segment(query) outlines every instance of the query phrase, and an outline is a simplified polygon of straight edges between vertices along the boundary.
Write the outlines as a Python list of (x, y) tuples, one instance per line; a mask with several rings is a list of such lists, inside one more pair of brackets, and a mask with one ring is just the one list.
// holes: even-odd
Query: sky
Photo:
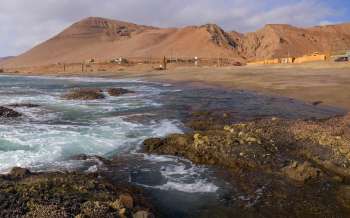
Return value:
[(189, 25), (200, 25), (208, 23), (216, 23), (226, 30), (244, 32), (254, 31), (270, 23), (286, 23), (302, 27), (331, 24), (345, 22), (350, 22), (350, 0), (265, 0), (0, 0), (0, 57), (15, 55), (22, 53), (40, 43), (55, 35), (73, 23), (89, 16), (95, 16), (121, 20), (142, 24), (163, 27), (179, 27)]

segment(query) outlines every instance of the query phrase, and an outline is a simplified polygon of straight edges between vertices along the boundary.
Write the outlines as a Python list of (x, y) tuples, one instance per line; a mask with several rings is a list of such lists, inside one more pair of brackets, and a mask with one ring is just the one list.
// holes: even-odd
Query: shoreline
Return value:
[[(350, 155), (349, 144), (349, 131), (350, 115), (322, 120), (309, 121), (280, 119), (275, 117), (241, 122), (233, 124), (227, 124), (221, 121), (228, 119), (226, 113), (213, 116), (208, 114), (194, 118), (193, 132), (181, 134), (173, 134), (163, 138), (151, 138), (144, 141), (145, 152), (161, 155), (173, 155), (189, 159), (196, 164), (201, 164), (223, 168), (228, 172), (229, 183), (235, 187), (235, 194), (226, 198), (233, 198), (228, 203), (232, 214), (238, 214), (251, 217), (261, 216), (266, 217), (300, 217), (337, 216), (341, 217), (349, 215), (350, 211), (349, 204), (350, 182), (349, 159)], [(240, 198), (234, 195), (245, 196)]]
[(76, 77), (91, 77), (102, 78), (125, 79), (141, 79), (145, 81), (154, 82), (168, 83), (176, 85), (184, 85), (198, 87), (208, 87), (229, 90), (244, 90), (251, 91), (267, 95), (287, 97), (292, 98), (313, 104), (342, 108), (346, 110), (350, 110), (350, 86), (350, 64), (346, 63), (337, 64), (325, 63), (308, 63), (310, 64), (292, 65), (275, 65), (255, 66), (233, 67), (224, 67), (220, 68), (214, 67), (193, 67), (185, 66), (179, 67), (173, 66), (169, 66), (169, 70), (163, 71), (156, 71), (147, 66), (126, 67), (123, 71), (83, 72), (68, 72), (64, 73), (60, 72), (27, 73), (29, 72), (15, 73), (2, 73), (6, 75), (37, 76)]
[[(342, 148), (346, 139), (347, 129), (343, 129), (343, 122), (348, 122), (348, 117), (340, 117), (323, 120), (307, 121), (300, 120), (292, 121), (275, 118), (261, 119), (251, 121), (231, 122), (238, 118), (220, 110), (207, 111), (194, 114), (183, 124), (192, 130), (181, 134), (171, 135), (162, 139), (147, 139), (144, 143), (144, 149), (152, 153), (162, 155), (171, 155), (185, 157), (197, 164), (222, 168), (217, 174), (218, 178), (227, 181), (234, 190), (220, 197), (220, 201), (225, 201), (224, 205), (216, 205), (206, 208), (210, 214), (217, 215), (217, 213), (227, 216), (235, 215), (258, 216), (261, 212), (268, 217), (272, 215), (285, 216), (293, 214), (297, 217), (318, 214), (314, 211), (320, 211), (326, 215), (337, 214), (341, 215), (350, 213), (350, 209), (346, 206), (350, 201), (347, 197), (350, 184), (348, 178), (350, 178), (347, 168), (342, 166), (337, 166), (339, 160), (347, 164), (348, 149)], [(111, 159), (105, 160), (105, 166), (112, 168), (125, 161), (116, 156)], [(100, 204), (112, 208), (117, 198), (109, 197), (106, 203), (101, 200)], [(19, 179), (20, 183), (29, 180), (34, 177), (30, 174), (24, 176), (24, 180)], [(322, 194), (318, 194), (327, 182), (330, 188)], [(330, 155), (330, 151), (334, 151), (335, 156), (326, 157), (325, 161), (321, 159), (323, 154)], [(140, 208), (146, 212), (150, 211), (155, 215), (158, 211), (153, 212), (152, 207)], [(41, 208), (41, 201), (34, 207), (29, 209), (36, 214), (36, 208)], [(126, 79), (126, 77), (105, 77), (98, 75), (102, 78)], [(41, 176), (39, 180), (47, 180), (48, 173)], [(103, 170), (92, 173), (103, 177)], [(321, 148), (329, 149), (326, 153), (316, 150)], [(45, 193), (55, 191), (50, 188), (44, 188)], [(131, 209), (132, 213), (138, 213), (139, 207)], [(160, 207), (154, 201), (150, 201), (155, 208)], [(111, 212), (123, 212), (122, 208), (118, 208)], [(86, 177), (86, 175), (76, 175), (77, 179)], [(69, 178), (73, 174), (62, 174)], [(136, 74), (134, 78), (143, 78)], [(184, 85), (193, 85), (193, 81)], [(202, 88), (201, 83), (194, 83)], [(324, 144), (331, 143), (330, 148)], [(85, 214), (90, 211), (80, 211)], [(310, 202), (305, 206), (304, 201)], [(161, 80), (152, 80), (156, 82), (161, 82)], [(292, 132), (292, 137), (287, 133)], [(93, 201), (86, 198), (87, 202)], [(181, 83), (181, 80), (173, 84)], [(279, 205), (273, 205), (277, 201)], [(294, 142), (296, 147), (291, 146)], [(8, 184), (6, 178), (4, 183)], [(129, 187), (133, 187), (131, 182)], [(341, 143), (339, 147), (337, 143)]]

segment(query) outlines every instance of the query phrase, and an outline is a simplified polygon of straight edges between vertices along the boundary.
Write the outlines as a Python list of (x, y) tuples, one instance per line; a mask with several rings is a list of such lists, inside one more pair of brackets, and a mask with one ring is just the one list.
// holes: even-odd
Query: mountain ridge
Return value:
[(109, 60), (120, 56), (127, 57), (158, 57), (167, 56), (213, 58), (223, 57), (236, 59), (243, 62), (253, 60), (286, 56), (299, 56), (314, 52), (327, 52), (333, 50), (350, 49), (350, 23), (302, 28), (286, 24), (268, 24), (255, 32), (241, 33), (234, 31), (228, 32), (215, 24), (208, 24), (200, 26), (188, 26), (180, 28), (162, 28), (136, 24), (128, 22), (97, 17), (88, 17), (73, 24), (55, 36), (24, 53), (12, 59), (0, 62), (0, 65), (12, 67), (17, 66), (34, 66), (64, 62), (68, 63), (79, 62), (92, 58), (103, 60)]

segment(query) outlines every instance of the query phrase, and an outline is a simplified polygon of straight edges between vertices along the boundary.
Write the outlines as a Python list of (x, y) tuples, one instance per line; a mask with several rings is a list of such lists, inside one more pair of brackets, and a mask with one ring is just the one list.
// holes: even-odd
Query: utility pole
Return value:
[(167, 59), (164, 55), (163, 62), (163, 66), (164, 70), (167, 70)]

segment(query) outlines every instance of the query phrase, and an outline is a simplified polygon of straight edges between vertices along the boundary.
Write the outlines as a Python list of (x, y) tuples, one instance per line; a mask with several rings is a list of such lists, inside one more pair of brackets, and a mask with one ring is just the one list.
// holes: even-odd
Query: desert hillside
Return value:
[(267, 25), (261, 30), (243, 35), (238, 38), (239, 52), (249, 59), (257, 59), (292, 56), (301, 56), (305, 54), (309, 54), (315, 52), (322, 52), (326, 53), (343, 50), (350, 49), (350, 23), (344, 24), (323, 26), (308, 28), (299, 28), (288, 25), (277, 24), (271, 25)]
[(14, 58), (0, 62), (1, 66), (10, 67), (44, 65), (48, 64), (81, 62), (93, 58), (99, 60), (107, 60), (118, 57), (160, 57), (165, 56), (188, 57), (215, 58), (219, 57), (232, 58), (242, 61), (292, 55), (296, 56), (317, 51), (322, 52), (328, 52), (334, 50), (350, 49), (350, 24), (344, 24), (309, 28), (305, 29), (286, 25), (267, 25), (263, 28), (255, 32), (244, 34), (236, 32), (226, 32), (214, 23), (201, 26), (192, 26), (181, 28), (160, 28), (135, 24), (102, 18), (90, 17), (75, 23), (56, 36), (24, 53)]
[(0, 57), (0, 63), (8, 60), (14, 57), (10, 56), (7, 56), (9, 57)]

